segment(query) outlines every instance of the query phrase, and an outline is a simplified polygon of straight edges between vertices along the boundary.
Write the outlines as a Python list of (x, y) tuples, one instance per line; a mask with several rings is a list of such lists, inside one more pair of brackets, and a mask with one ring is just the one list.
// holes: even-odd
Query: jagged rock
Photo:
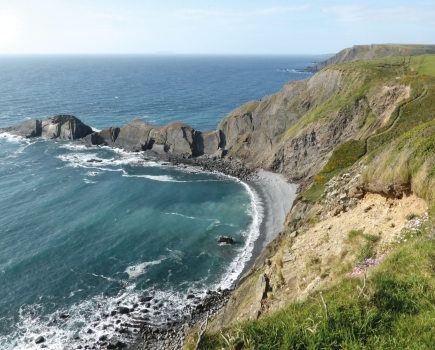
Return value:
[(216, 241), (218, 242), (230, 244), (233, 244), (234, 242), (232, 237), (228, 236), (229, 237), (223, 236), (222, 236)]
[(331, 211), (331, 215), (334, 216), (336, 216), (345, 211), (346, 208), (345, 205), (341, 204), (342, 205), (339, 205)]
[(35, 339), (35, 344), (39, 344), (45, 342), (45, 338), (42, 336), (40, 336)]
[(130, 313), (130, 309), (126, 307), (118, 307), (117, 310), (118, 313), (121, 314), (126, 314)]
[(221, 145), (221, 132), (218, 130), (214, 131), (210, 131), (198, 132), (197, 141), (195, 147), (195, 154), (198, 155), (205, 155), (203, 154), (214, 155), (218, 151)]
[(358, 187), (356, 186), (354, 186), (349, 189), (349, 197), (351, 198), (355, 198), (360, 199), (364, 197), (364, 191)]
[(154, 298), (150, 296), (147, 297), (142, 297), (140, 298), (140, 302), (148, 302), (152, 300)]
[(256, 301), (259, 302), (267, 297), (268, 279), (266, 275), (261, 275), (256, 285)]
[(36, 120), (26, 121), (18, 125), (4, 128), (0, 128), (0, 132), (7, 132), (12, 134), (29, 138), (42, 136), (43, 138), (69, 140), (82, 138), (92, 133), (92, 129), (83, 123), (76, 117), (69, 115), (58, 115), (51, 118), (43, 120)]

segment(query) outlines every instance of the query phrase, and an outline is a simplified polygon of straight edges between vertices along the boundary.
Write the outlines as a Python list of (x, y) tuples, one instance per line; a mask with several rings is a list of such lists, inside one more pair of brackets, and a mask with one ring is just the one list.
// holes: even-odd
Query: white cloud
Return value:
[(404, 25), (411, 23), (434, 24), (435, 12), (435, 6), (429, 7), (408, 7), (402, 6), (387, 8), (371, 8), (354, 5), (349, 5), (347, 6), (333, 6), (321, 9), (325, 13), (329, 13), (337, 16), (338, 21), (343, 22), (348, 22), (361, 24), (372, 23), (386, 24), (387, 23), (394, 23)]
[(13, 43), (20, 37), (21, 29), (21, 25), (19, 19), (15, 16), (7, 12), (0, 12), (0, 49), (8, 45)]

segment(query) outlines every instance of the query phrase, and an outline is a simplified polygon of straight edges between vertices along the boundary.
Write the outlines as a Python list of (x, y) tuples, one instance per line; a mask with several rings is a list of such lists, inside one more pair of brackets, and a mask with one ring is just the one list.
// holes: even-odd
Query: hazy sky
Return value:
[(261, 1), (255, 0), (222, 0), (218, 1), (196, 0), (186, 1), (152, 0), (0, 0), (0, 53), (145, 53), (168, 52), (187, 54), (311, 54), (338, 52), (343, 48), (358, 44), (385, 43), (414, 43), (435, 44), (435, 1), (372, 0), (340, 1), (322, 1), (318, 0), (303, 2), (276, 0)]

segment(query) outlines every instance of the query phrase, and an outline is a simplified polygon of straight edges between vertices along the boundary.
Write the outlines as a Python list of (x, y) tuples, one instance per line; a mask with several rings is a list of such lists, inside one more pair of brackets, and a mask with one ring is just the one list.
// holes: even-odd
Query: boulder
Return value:
[(35, 343), (38, 344), (45, 342), (45, 338), (42, 336), (40, 336), (35, 339)]
[(340, 205), (339, 205), (331, 211), (331, 214), (332, 216), (336, 216), (345, 211), (346, 207), (342, 204)]
[(121, 314), (126, 314), (130, 313), (130, 309), (126, 307), (118, 307), (117, 310), (118, 313)]
[(223, 236), (222, 236), (216, 241), (222, 243), (233, 244), (234, 242), (232, 237), (228, 236), (229, 237)]

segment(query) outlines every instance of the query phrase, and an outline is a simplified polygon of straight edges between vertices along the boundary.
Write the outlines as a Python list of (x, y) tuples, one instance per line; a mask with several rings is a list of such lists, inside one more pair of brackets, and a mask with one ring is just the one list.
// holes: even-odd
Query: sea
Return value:
[[(183, 315), (189, 293), (205, 294), (207, 290), (232, 287), (252, 255), (254, 243), (259, 238), (263, 212), (261, 198), (248, 184), (235, 178), (190, 167), (181, 169), (152, 159), (145, 159), (142, 153), (129, 153), (105, 147), (88, 148), (76, 146), (73, 141), (26, 139), (3, 133), (0, 137), (0, 349), (32, 349), (38, 347), (33, 340), (42, 335), (47, 349), (66, 349), (76, 341), (89, 342), (114, 331), (102, 326), (102, 321), (111, 323), (111, 313), (118, 306), (130, 307), (142, 296), (153, 296), (160, 306), (146, 315), (156, 324)], [(73, 115), (96, 130), (108, 127), (120, 127), (138, 117), (158, 127), (179, 120), (200, 131), (213, 130), (228, 113), (245, 103), (277, 92), (289, 81), (309, 78), (312, 74), (300, 70), (320, 59), (316, 56), (299, 55), (267, 56), (135, 55), (13, 55), (0, 57), (0, 127), (15, 125), (27, 120), (49, 118), (61, 113)], [(220, 235), (234, 237), (234, 245), (216, 243)]]

